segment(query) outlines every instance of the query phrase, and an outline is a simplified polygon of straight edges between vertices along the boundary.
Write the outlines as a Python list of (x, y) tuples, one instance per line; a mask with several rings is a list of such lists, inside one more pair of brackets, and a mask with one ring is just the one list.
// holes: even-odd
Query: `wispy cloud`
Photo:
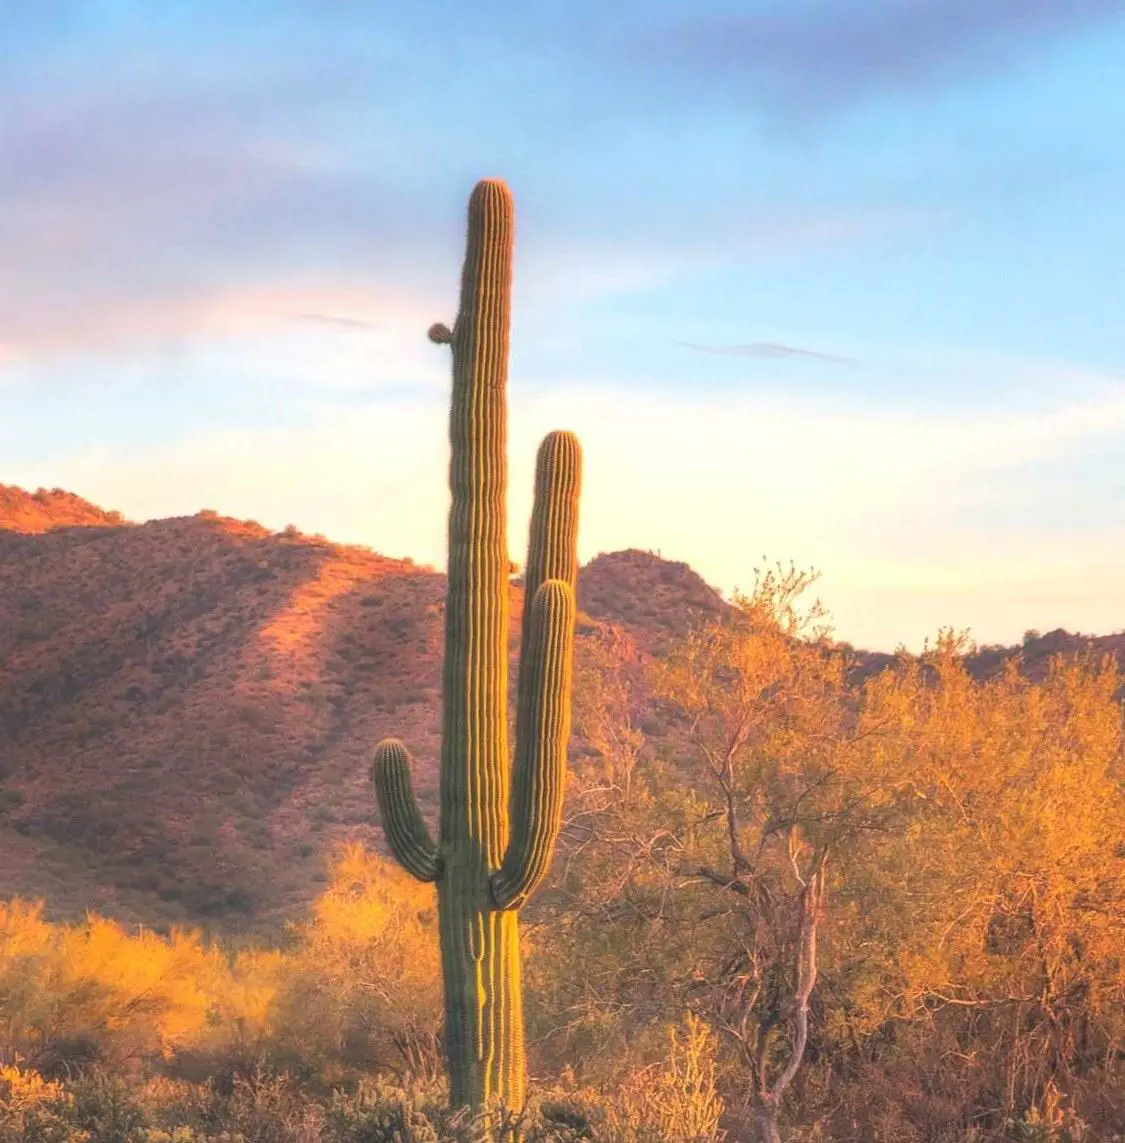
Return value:
[(172, 362), (179, 376), (187, 366), (200, 378), (220, 376), (253, 380), (274, 377), (277, 382), (325, 388), (374, 388), (425, 381), (433, 373), (433, 350), (424, 332), (445, 303), (442, 299), (363, 281), (346, 283), (340, 278), (324, 282), (310, 281), (302, 288), (263, 287), (226, 290), (217, 285), (197, 296), (123, 300), (115, 307), (103, 302), (75, 316), (67, 329), (44, 329), (33, 343), (14, 341), (7, 352), (0, 338), (0, 381), (34, 378), (45, 385), (68, 357), (101, 350), (132, 372), (147, 369), (155, 387), (167, 384)]
[(10, 353), (34, 356), (66, 349), (204, 333), (222, 295), (267, 289), (280, 281), (307, 292), (318, 279), (338, 287), (350, 279), (390, 278), (404, 295), (418, 291), (441, 262), (441, 228), (431, 226), (439, 196), (383, 172), (357, 173), (316, 130), (353, 91), (343, 77), (297, 75), (192, 77), (170, 67), (166, 74), (133, 76), (119, 82), (82, 77), (68, 90), (44, 91), (32, 86), (4, 93), (10, 112), (0, 123), (0, 341)]
[(375, 322), (364, 319), (329, 314), (313, 313), (299, 313), (291, 315), (294, 321), (323, 326), (334, 329), (362, 331), (369, 331), (379, 328)]
[(758, 98), (760, 107), (787, 112), (811, 112), (848, 104), (874, 93), (917, 89), (966, 74), (994, 72), (1039, 43), (1125, 15), (1123, 0), (862, 0), (845, 4), (819, 2), (753, 7), (736, 13), (718, 13), (701, 8), (634, 33), (622, 47), (636, 64), (688, 76), (697, 89)]
[(719, 345), (680, 341), (673, 343), (698, 352), (720, 356), (760, 358), (767, 359), (802, 358), (847, 365), (855, 365), (859, 363), (853, 358), (783, 344), (768, 342), (758, 342), (729, 345)]
[[(311, 293), (316, 285), (341, 288), (362, 280), (376, 293), (439, 294), (456, 276), (465, 195), (480, 161), (510, 168), (529, 240), (521, 242), (516, 284), (521, 300), (556, 307), (645, 290), (700, 271), (844, 244), (917, 224), (917, 213), (892, 206), (806, 206), (747, 201), (739, 187), (716, 196), (684, 226), (684, 194), (655, 192), (656, 182), (624, 160), (607, 164), (593, 184), (550, 146), (520, 136), (533, 111), (516, 107), (506, 123), (520, 140), (469, 162), (458, 128), (426, 112), (422, 93), (403, 109), (399, 72), (353, 54), (345, 36), (358, 25), (328, 21), (339, 38), (297, 57), (294, 44), (274, 57), (233, 40), (198, 57), (170, 49), (174, 28), (163, 28), (164, 48), (147, 55), (120, 45), (99, 44), (82, 63), (0, 76), (0, 250), (0, 353), (25, 358), (209, 336), (223, 296), (282, 288)], [(310, 325), (368, 319), (316, 305), (300, 312)], [(457, 81), (466, 86), (474, 71), (466, 64)]]

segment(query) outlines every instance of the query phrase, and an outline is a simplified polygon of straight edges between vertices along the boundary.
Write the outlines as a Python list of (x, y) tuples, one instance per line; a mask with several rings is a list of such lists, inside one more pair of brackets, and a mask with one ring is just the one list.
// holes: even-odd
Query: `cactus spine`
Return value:
[(373, 779), (388, 842), (399, 862), (417, 879), (437, 882), (451, 1104), (476, 1108), (497, 1098), (505, 1108), (518, 1112), (525, 1100), (525, 1068), (517, 911), (545, 877), (560, 826), (565, 784), (575, 606), (577, 512), (581, 463), (578, 440), (568, 431), (548, 434), (539, 449), (527, 564), (517, 700), (515, 767), (510, 789), (507, 723), (508, 553), (506, 534), (506, 402), (514, 216), (512, 196), (503, 182), (485, 179), (471, 193), (459, 312), (452, 331), (438, 324), (430, 329), (431, 340), (450, 343), (453, 357), (448, 584), (445, 624), (439, 842), (435, 846), (416, 804), (411, 787), (409, 754), (398, 739), (383, 740), (374, 751)]

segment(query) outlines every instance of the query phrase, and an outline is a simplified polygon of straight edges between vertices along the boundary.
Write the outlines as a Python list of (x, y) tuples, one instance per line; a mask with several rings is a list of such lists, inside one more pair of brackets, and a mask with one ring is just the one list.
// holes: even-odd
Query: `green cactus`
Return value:
[(445, 1007), (445, 1033), (452, 1105), (478, 1108), (495, 1100), (512, 1112), (525, 1102), (525, 1067), (517, 912), (545, 877), (560, 827), (565, 785), (575, 607), (577, 512), (581, 463), (579, 441), (569, 432), (551, 432), (539, 447), (527, 566), (517, 702), (514, 778), (510, 790), (507, 723), (509, 558), (506, 536), (506, 402), (514, 212), (512, 197), (504, 182), (485, 179), (471, 195), (459, 314), (452, 331), (435, 324), (429, 335), (432, 341), (451, 344), (453, 357), (448, 584), (445, 624), (439, 842), (435, 846), (412, 795), (409, 753), (398, 739), (383, 740), (374, 752), (373, 777), (387, 840), (398, 861), (416, 878), (437, 883)]

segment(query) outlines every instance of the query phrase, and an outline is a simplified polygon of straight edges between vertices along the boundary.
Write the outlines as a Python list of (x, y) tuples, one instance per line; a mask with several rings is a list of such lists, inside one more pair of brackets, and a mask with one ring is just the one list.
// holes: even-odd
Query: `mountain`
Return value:
[(596, 557), (580, 571), (578, 590), (580, 607), (592, 618), (627, 629), (642, 652), (659, 653), (673, 640), (687, 632), (692, 625), (719, 616), (726, 606), (719, 594), (685, 563), (667, 561), (648, 552), (631, 549)]
[[(67, 493), (0, 488), (0, 855), (5, 873), (4, 893), (44, 897), (53, 916), (71, 917), (91, 908), (119, 918), (153, 924), (196, 922), (243, 928), (276, 926), (319, 891), (325, 854), (344, 836), (377, 841), (368, 771), (371, 746), (388, 732), (403, 736), (417, 757), (419, 796), (434, 808), (445, 577), (428, 568), (288, 530), (281, 534), (212, 513), (133, 524)], [(599, 557), (581, 572), (579, 639), (603, 635), (607, 626), (622, 625), (640, 648), (659, 647), (696, 611), (718, 608), (720, 598), (688, 569), (635, 551)], [(512, 585), (512, 633), (517, 636), (523, 594)]]
[(1018, 661), (1021, 670), (1031, 679), (1040, 679), (1045, 675), (1050, 662), (1055, 656), (1083, 654), (1112, 657), (1125, 670), (1125, 632), (1096, 636), (1068, 632), (1060, 628), (1044, 634), (1028, 631), (1021, 645), (1013, 647), (995, 645), (982, 647), (967, 658), (968, 669), (978, 678), (987, 677), (999, 672), (1010, 661)]
[(0, 528), (23, 534), (39, 534), (59, 528), (73, 526), (117, 525), (125, 523), (120, 513), (104, 511), (75, 495), (60, 489), (47, 490), (40, 488), (32, 495), (17, 487), (0, 484)]
[[(86, 908), (145, 924), (199, 923), (246, 931), (276, 930), (320, 890), (326, 853), (347, 836), (379, 844), (367, 769), (372, 745), (389, 732), (403, 737), (417, 757), (419, 799), (434, 813), (445, 577), (429, 568), (286, 529), (282, 534), (209, 512), (135, 525), (63, 491), (29, 493), (0, 485), (0, 864), (4, 894), (43, 897), (51, 917), (80, 917)], [(580, 571), (579, 656), (585, 640), (608, 636), (637, 655), (658, 654), (693, 623), (720, 615), (727, 604), (689, 566), (635, 550), (600, 555)], [(1059, 631), (1026, 643), (1032, 670), (1052, 651), (1093, 644), (1121, 655), (1125, 637), (1089, 640)], [(977, 673), (990, 673), (1021, 648), (990, 648), (969, 661)], [(512, 584), (512, 635), (515, 648), (523, 594)], [(891, 658), (859, 655), (868, 672)]]
[(41, 894), (63, 915), (89, 907), (136, 919), (269, 918), (314, 892), (325, 849), (344, 832), (372, 833), (366, 759), (373, 741), (393, 728), (426, 755), (435, 741), (441, 642), (442, 577), (408, 563), (290, 532), (282, 535), (209, 513), (130, 526), (77, 501), (18, 495), (6, 489), (0, 525), (0, 688), (0, 844), (10, 892)]

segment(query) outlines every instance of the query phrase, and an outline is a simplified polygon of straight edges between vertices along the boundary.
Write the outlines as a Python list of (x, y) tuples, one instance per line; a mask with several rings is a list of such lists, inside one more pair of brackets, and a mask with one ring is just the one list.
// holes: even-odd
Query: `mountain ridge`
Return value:
[[(209, 511), (137, 524), (59, 489), (32, 493), (0, 484), (0, 857), (7, 872), (5, 894), (41, 897), (54, 917), (80, 916), (88, 907), (123, 920), (159, 925), (204, 923), (229, 928), (279, 927), (315, 895), (323, 882), (323, 859), (336, 843), (349, 838), (379, 844), (368, 771), (370, 749), (386, 733), (402, 736), (418, 760), (418, 796), (432, 813), (436, 794), (445, 577), (434, 569), (287, 529), (279, 533)], [(596, 556), (579, 572), (579, 643), (609, 636), (639, 656), (657, 655), (694, 623), (717, 617), (729, 605), (688, 566), (633, 549)], [(1016, 652), (1036, 671), (1051, 649), (1105, 648), (1125, 662), (1125, 635), (1095, 639), (1055, 631), (1021, 648), (982, 649), (970, 665), (976, 674), (997, 670)], [(864, 673), (880, 669), (894, 656), (856, 652)], [(522, 607), (521, 587), (511, 584), (513, 651)]]

